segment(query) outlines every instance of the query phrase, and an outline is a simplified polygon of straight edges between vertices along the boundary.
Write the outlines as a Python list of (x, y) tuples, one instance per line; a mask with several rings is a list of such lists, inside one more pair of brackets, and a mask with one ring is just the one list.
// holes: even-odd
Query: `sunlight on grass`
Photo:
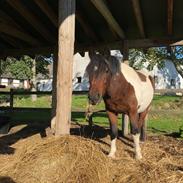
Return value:
[[(170, 96), (155, 96), (152, 104), (152, 108), (149, 116), (148, 125), (148, 129), (153, 132), (158, 133), (167, 133), (178, 132), (183, 124), (183, 108), (179, 107), (171, 109), (172, 106), (176, 106), (180, 99), (180, 97)], [(19, 120), (40, 121), (46, 121), (50, 120), (51, 115), (51, 96), (38, 96), (37, 101), (33, 102), (32, 103), (31, 96), (15, 96), (14, 101), (14, 107), (27, 107), (46, 108), (50, 108), (49, 110), (44, 110), (37, 112), (38, 111), (26, 112), (16, 112), (11, 115), (11, 118), (15, 120), (15, 121)], [(87, 95), (78, 95), (80, 96), (73, 95), (72, 106), (72, 110), (76, 112), (72, 112), (72, 120), (81, 123), (88, 124), (85, 120), (85, 112), (87, 104)], [(105, 112), (102, 112), (93, 114), (93, 120), (94, 124), (105, 126), (109, 127), (109, 124), (107, 116)], [(101, 104), (97, 105), (94, 110), (101, 110), (105, 109), (104, 103), (102, 101)], [(118, 126), (121, 130), (121, 113), (118, 118)], [(170, 106), (170, 109), (165, 109), (164, 106)]]

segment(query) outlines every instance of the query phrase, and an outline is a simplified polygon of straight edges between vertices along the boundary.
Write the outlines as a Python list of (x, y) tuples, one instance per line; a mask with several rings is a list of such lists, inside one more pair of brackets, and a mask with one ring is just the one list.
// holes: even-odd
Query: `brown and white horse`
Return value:
[(111, 157), (115, 157), (116, 147), (116, 139), (118, 134), (117, 121), (117, 117), (119, 113), (124, 113), (128, 115), (130, 119), (131, 125), (131, 132), (133, 137), (135, 150), (135, 156), (137, 160), (142, 158), (139, 142), (141, 128), (143, 128), (144, 122), (147, 114), (149, 110), (150, 105), (153, 98), (154, 90), (154, 84), (153, 79), (148, 73), (141, 71), (137, 71), (125, 64), (118, 61), (115, 57), (111, 56), (104, 56), (100, 54), (93, 53), (89, 55), (91, 60), (86, 69), (86, 71), (89, 77), (89, 81), (90, 85), (89, 92), (88, 96), (90, 104), (95, 105), (99, 103), (103, 99), (105, 103), (106, 110), (109, 118), (111, 131), (111, 149), (109, 155)]

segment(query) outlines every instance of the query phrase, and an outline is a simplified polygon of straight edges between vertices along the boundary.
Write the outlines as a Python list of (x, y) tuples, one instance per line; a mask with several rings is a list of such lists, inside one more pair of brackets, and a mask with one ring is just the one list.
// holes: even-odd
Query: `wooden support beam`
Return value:
[(174, 0), (167, 0), (167, 24), (168, 34), (170, 37), (173, 33), (173, 6)]
[(122, 50), (123, 48), (123, 62), (127, 64), (128, 66), (129, 64), (129, 59), (128, 61), (129, 57), (129, 48), (128, 41), (126, 40), (124, 40)]
[(11, 25), (20, 30), (22, 30), (22, 29), (10, 16), (1, 10), (0, 11), (0, 22), (1, 22)]
[(91, 1), (93, 4), (98, 10), (105, 19), (109, 25), (116, 33), (122, 40), (123, 38), (124, 40), (125, 36), (124, 32), (118, 23), (113, 16), (111, 12), (104, 1), (105, 0), (91, 0)]
[(136, 20), (140, 33), (141, 37), (143, 38), (147, 37), (145, 36), (144, 25), (142, 15), (141, 9), (140, 5), (139, 0), (132, 0), (132, 3), (135, 16)]
[(56, 121), (56, 114), (57, 98), (57, 78), (58, 62), (58, 52), (56, 51), (54, 52), (53, 61), (53, 73), (52, 88), (52, 104), (51, 119), (51, 127), (53, 135), (55, 133)]
[[(129, 133), (129, 118), (127, 114), (122, 114), (122, 134), (123, 136), (127, 136)], [(128, 40), (124, 40), (123, 43), (123, 48), (122, 46), (123, 54), (123, 62), (128, 65), (129, 65), (129, 47)]]
[[(151, 39), (153, 40), (147, 39), (137, 39), (135, 40), (128, 40), (128, 45), (129, 49), (132, 48), (148, 48), (152, 47), (169, 46), (183, 46), (183, 39)], [(0, 50), (0, 58), (3, 58), (9, 56), (15, 56), (13, 57), (24, 55), (33, 55), (37, 54), (48, 55), (55, 52), (53, 51), (57, 50), (57, 48), (56, 46), (50, 46), (46, 47), (40, 47), (32, 48), (16, 49), (12, 49)], [(104, 50), (105, 48), (110, 49), (116, 49), (123, 50), (123, 41), (116, 41), (118, 42), (100, 43), (76, 45), (75, 50), (75, 52), (80, 52), (87, 51), (95, 49), (96, 50)]]
[(31, 45), (39, 45), (39, 43), (36, 39), (29, 35), (23, 32), (22, 32), (14, 27), (10, 25), (4, 23), (0, 23), (0, 32), (2, 32), (11, 36), (15, 37), (28, 43)]
[(41, 36), (45, 38), (48, 42), (55, 43), (55, 39), (52, 35), (42, 24), (34, 14), (28, 9), (23, 5), (21, 0), (7, 0), (7, 1), (11, 7), (13, 7), (18, 13), (22, 15), (22, 17), (26, 19), (35, 29), (36, 30), (40, 33)]
[(10, 45), (15, 48), (20, 48), (23, 46), (19, 43), (18, 42), (18, 41), (14, 39), (13, 38), (6, 35), (2, 33), (0, 33), (0, 38), (2, 39)]
[(71, 107), (72, 97), (72, 79), (73, 59), (74, 49), (75, 27), (75, 0), (59, 0), (59, 6), (58, 4), (59, 10), (59, 31), (58, 39), (59, 37), (58, 46), (59, 44), (58, 51), (58, 61), (57, 82), (57, 99), (56, 120), (56, 126), (55, 135), (57, 136), (61, 135), (70, 134)]
[(34, 1), (40, 8), (48, 17), (52, 23), (53, 23), (55, 27), (58, 27), (58, 18), (56, 14), (51, 8), (47, 1), (45, 0), (34, 0)]
[(87, 36), (93, 40), (91, 41), (98, 42), (98, 40), (97, 36), (94, 31), (93, 31), (91, 27), (87, 22), (82, 14), (82, 13), (77, 11), (76, 14), (76, 18), (77, 20), (80, 24)]

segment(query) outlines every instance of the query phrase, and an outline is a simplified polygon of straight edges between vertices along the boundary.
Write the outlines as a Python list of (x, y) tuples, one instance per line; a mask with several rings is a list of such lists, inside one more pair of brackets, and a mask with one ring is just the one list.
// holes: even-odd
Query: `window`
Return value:
[(173, 85), (175, 88), (175, 79), (171, 79), (170, 83), (172, 87)]
[(78, 82), (76, 83), (81, 83), (82, 77), (77, 77)]

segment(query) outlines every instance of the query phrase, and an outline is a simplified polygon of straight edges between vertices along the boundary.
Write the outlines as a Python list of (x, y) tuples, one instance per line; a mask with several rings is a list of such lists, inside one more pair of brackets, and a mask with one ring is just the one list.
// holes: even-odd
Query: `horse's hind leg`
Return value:
[(135, 151), (135, 158), (137, 159), (141, 159), (142, 157), (140, 145), (139, 140), (140, 142), (140, 132), (141, 126), (139, 126), (138, 119), (139, 119), (139, 115), (138, 115), (137, 111), (131, 111), (129, 114), (131, 125), (131, 131), (134, 143)]
[(139, 114), (139, 125), (141, 126), (141, 130), (140, 139), (143, 143), (146, 139), (146, 125), (148, 116), (149, 108), (149, 106), (145, 111)]
[(111, 133), (111, 147), (110, 152), (108, 156), (113, 158), (115, 157), (116, 147), (116, 141), (118, 133), (117, 120), (117, 118), (118, 114), (108, 111), (107, 112), (109, 118)]

